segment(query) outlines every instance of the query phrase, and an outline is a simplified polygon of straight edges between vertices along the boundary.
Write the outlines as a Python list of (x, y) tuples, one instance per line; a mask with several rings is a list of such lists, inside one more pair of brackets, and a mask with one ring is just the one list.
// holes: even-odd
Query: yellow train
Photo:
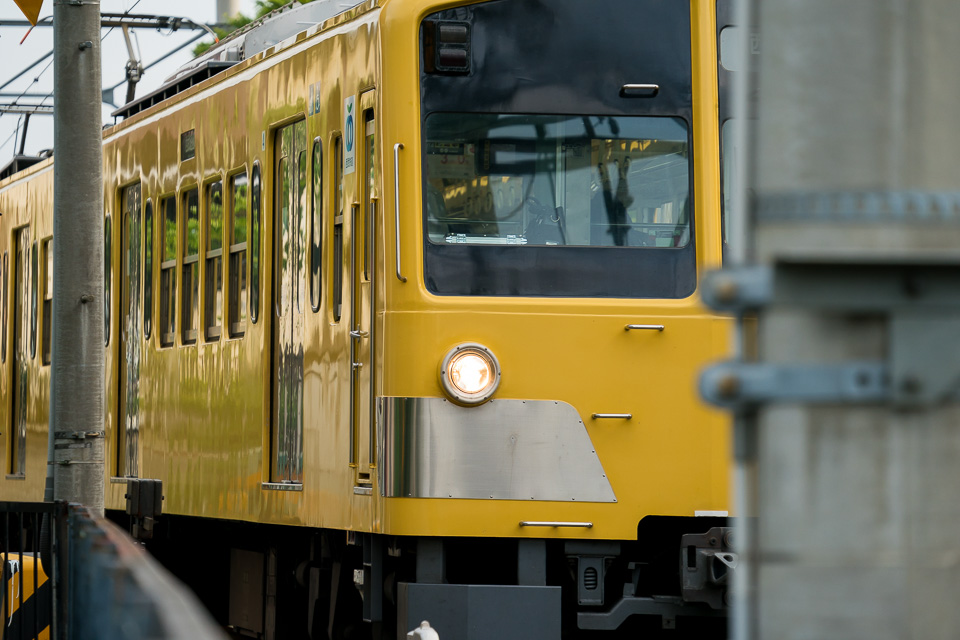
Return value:
[[(729, 425), (695, 396), (698, 367), (728, 350), (729, 321), (703, 311), (696, 296), (699, 276), (723, 260), (719, 95), (727, 80), (717, 51), (729, 11), (725, 0), (368, 0), (344, 10), (336, 0), (320, 0), (279, 12), (224, 41), (159, 91), (122, 108), (104, 136), (107, 510), (122, 521), (130, 479), (162, 481), (163, 513), (148, 544), (238, 634), (271, 638), (400, 637), (427, 618), (443, 638), (567, 638), (604, 630), (625, 634), (643, 626), (692, 628), (722, 613), (725, 575), (710, 562), (727, 547)], [(46, 464), (51, 311), (53, 159), (38, 162), (0, 182), (1, 460), (0, 499), (41, 501)]]

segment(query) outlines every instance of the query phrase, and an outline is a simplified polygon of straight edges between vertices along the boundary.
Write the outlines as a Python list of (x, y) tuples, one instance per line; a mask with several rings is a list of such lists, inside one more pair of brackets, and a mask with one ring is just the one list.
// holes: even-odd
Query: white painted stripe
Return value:
[(695, 517), (728, 517), (728, 511), (697, 510), (695, 513)]
[(10, 189), (20, 185), (24, 181), (44, 174), (53, 170), (55, 166), (51, 165), (35, 173), (19, 177), (9, 184), (0, 189), (0, 195)]

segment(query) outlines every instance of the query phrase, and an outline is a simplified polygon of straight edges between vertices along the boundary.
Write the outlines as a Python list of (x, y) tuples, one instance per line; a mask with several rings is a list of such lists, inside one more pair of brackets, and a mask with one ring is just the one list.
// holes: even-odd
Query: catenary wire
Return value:
[[(53, 64), (55, 60), (51, 59), (43, 69), (35, 76), (33, 80), (18, 97), (13, 100), (12, 105), (17, 105), (22, 97), (29, 92), (33, 85), (37, 84), (43, 75)], [(52, 50), (47, 54), (32, 64), (14, 78), (2, 86), (5, 86), (22, 75), (26, 71), (53, 54)], [(11, 138), (15, 138), (19, 130), (19, 123), (13, 135), (0, 145), (0, 151), (10, 142)], [(142, 0), (136, 0), (132, 6), (122, 13), (127, 16)], [(52, 91), (42, 98), (39, 104), (43, 104), (54, 95)], [(115, 27), (111, 27), (101, 38), (101, 42), (115, 30)], [(0, 112), (0, 118), (5, 114)]]

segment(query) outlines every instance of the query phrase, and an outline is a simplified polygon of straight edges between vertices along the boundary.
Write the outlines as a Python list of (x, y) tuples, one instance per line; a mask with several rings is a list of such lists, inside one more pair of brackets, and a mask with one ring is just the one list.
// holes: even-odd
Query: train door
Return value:
[(273, 231), (273, 299), (271, 373), (271, 462), (270, 481), (281, 483), (302, 483), (303, 385), (303, 349), (306, 272), (306, 199), (307, 165), (306, 122), (300, 121), (278, 130), (275, 140)]
[(119, 357), (119, 417), (117, 433), (117, 476), (134, 477), (138, 475), (138, 440), (140, 423), (139, 404), (139, 386), (141, 351), (140, 319), (141, 315), (140, 267), (141, 253), (141, 187), (139, 183), (123, 189), (121, 196), (121, 277), (120, 340), (117, 348)]
[(12, 348), (13, 393), (10, 432), (8, 444), (9, 457), (8, 462), (8, 472), (12, 475), (23, 475), (25, 471), (25, 450), (29, 380), (29, 363), (30, 301), (29, 297), (32, 286), (32, 274), (30, 256), (30, 230), (28, 226), (14, 231), (13, 264), (13, 326), (14, 330)]
[[(352, 285), (351, 308), (351, 388), (352, 460), (356, 465), (356, 486), (370, 485), (372, 481), (371, 468), (375, 466), (375, 425), (373, 413), (375, 374), (373, 365), (376, 252), (375, 241), (376, 209), (379, 199), (374, 107), (375, 91), (368, 91), (360, 96), (359, 126), (354, 137), (356, 146), (357, 194), (360, 202), (352, 207), (351, 234), (351, 275)], [(352, 131), (346, 133), (349, 142)]]

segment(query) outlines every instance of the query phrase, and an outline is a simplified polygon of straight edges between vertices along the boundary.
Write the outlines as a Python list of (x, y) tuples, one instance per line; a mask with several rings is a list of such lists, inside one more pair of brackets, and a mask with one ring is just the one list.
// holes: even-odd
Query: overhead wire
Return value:
[[(142, 0), (136, 0), (132, 6), (128, 9), (123, 12), (123, 15), (129, 15), (130, 13)], [(110, 27), (108, 31), (100, 37), (102, 43), (117, 27)], [(40, 102), (41, 105), (48, 99), (53, 96), (53, 91), (49, 92)], [(49, 63), (47, 68), (50, 66)], [(45, 67), (44, 71), (47, 69)]]
[[(34, 85), (38, 83), (43, 74), (53, 65), (54, 61), (52, 58), (45, 67), (36, 75), (31, 83), (13, 100), (12, 105), (17, 105), (19, 100), (27, 94)], [(18, 78), (48, 57), (52, 56), (55, 51), (51, 50), (45, 55), (30, 65), (25, 69), (0, 87), (1, 88), (6, 86)], [(19, 131), (19, 122), (13, 135), (0, 145), (1, 151)], [(132, 6), (123, 12), (123, 15), (127, 15), (143, 0), (136, 0)], [(53, 96), (54, 91), (52, 90), (40, 100), (39, 104), (43, 105), (47, 100)], [(114, 31), (115, 27), (111, 27), (101, 38), (101, 42)], [(41, 21), (52, 19), (52, 15), (42, 19)], [(0, 118), (5, 114), (0, 112)]]
[[(213, 31), (205, 25), (199, 24), (208, 33), (200, 33), (176, 47), (145, 67), (147, 69), (166, 59), (190, 44), (209, 34), (214, 36), (215, 42), (220, 40)], [(28, 71), (54, 54), (52, 50), (35, 61), (1, 85), (0, 89), (4, 88), (22, 76)], [(52, 65), (54, 61), (50, 60), (46, 66), (36, 75), (31, 83), (13, 100), (12, 105), (19, 105), (19, 100), (29, 93), (30, 89), (37, 83), (43, 75)], [(19, 134), (19, 121), (18, 126), (12, 135), (0, 145), (0, 151)], [(125, 10), (122, 15), (129, 15), (142, 0), (135, 0), (132, 6)], [(38, 104), (42, 105), (55, 94), (51, 91), (42, 97)], [(101, 43), (117, 28), (113, 25), (101, 38)], [(52, 20), (52, 15), (41, 19), (40, 22)], [(123, 84), (125, 80), (107, 90), (115, 89), (119, 84)], [(137, 37), (137, 47), (139, 56), (139, 43)], [(0, 111), (0, 117), (5, 115)]]
[(8, 136), (6, 140), (2, 143), (0, 143), (0, 149), (1, 149), (7, 145), (11, 140), (13, 140), (18, 133), (19, 129), (19, 124), (18, 122), (18, 126), (10, 136)]

